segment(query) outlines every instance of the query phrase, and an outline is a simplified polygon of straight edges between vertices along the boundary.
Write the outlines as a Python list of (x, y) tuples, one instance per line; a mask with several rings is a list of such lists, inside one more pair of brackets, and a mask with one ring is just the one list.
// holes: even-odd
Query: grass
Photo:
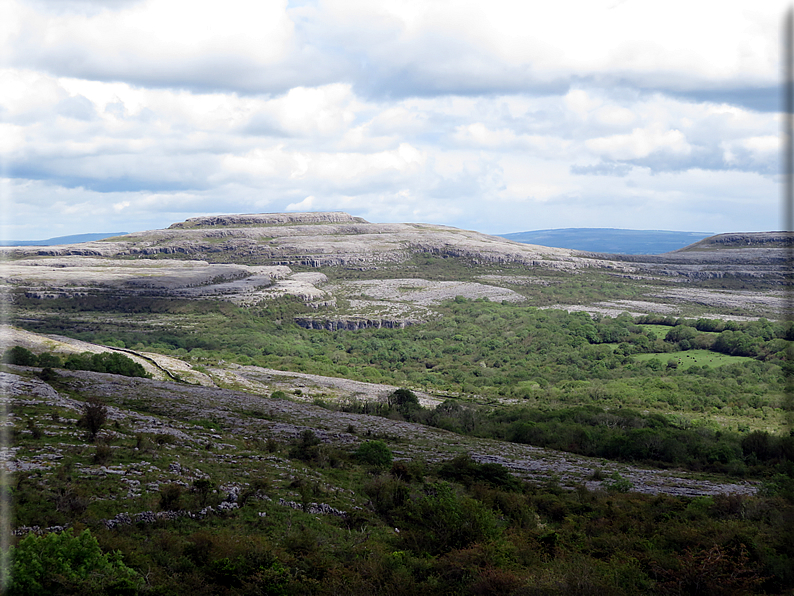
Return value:
[(665, 325), (645, 324), (638, 325), (646, 332), (653, 332), (658, 338), (663, 339), (666, 335), (672, 328), (672, 326)]
[(637, 362), (646, 362), (656, 358), (665, 364), (671, 360), (677, 361), (679, 370), (686, 370), (694, 366), (714, 368), (732, 364), (750, 362), (754, 360), (753, 358), (738, 356), (733, 356), (705, 350), (690, 350), (686, 351), (682, 351), (659, 354), (641, 354), (633, 356)]

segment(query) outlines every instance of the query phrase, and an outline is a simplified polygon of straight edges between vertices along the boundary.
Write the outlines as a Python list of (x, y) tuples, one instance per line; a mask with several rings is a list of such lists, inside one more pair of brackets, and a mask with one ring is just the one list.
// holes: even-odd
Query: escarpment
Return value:
[[(440, 225), (416, 223), (371, 223), (343, 212), (219, 215), (191, 218), (164, 228), (79, 244), (43, 247), (0, 247), (7, 264), (0, 279), (10, 292), (33, 300), (120, 293), (188, 299), (222, 299), (245, 307), (288, 295), (323, 313), (299, 323), (310, 328), (348, 329), (426, 320), (440, 301), (459, 297), (513, 302), (526, 299), (541, 306), (554, 306), (555, 287), (564, 279), (582, 279), (575, 296), (560, 292), (557, 305), (601, 308), (610, 313), (621, 306), (602, 292), (592, 276), (634, 286), (628, 293), (660, 296), (649, 286), (669, 284), (751, 287), (782, 288), (792, 235), (780, 232), (721, 234), (664, 255), (614, 255), (524, 244), (482, 233)], [(336, 278), (328, 286), (304, 275), (312, 270)], [(406, 278), (421, 281), (422, 289), (402, 283)], [(449, 288), (450, 282), (472, 282)], [(374, 285), (366, 280), (383, 280)]]

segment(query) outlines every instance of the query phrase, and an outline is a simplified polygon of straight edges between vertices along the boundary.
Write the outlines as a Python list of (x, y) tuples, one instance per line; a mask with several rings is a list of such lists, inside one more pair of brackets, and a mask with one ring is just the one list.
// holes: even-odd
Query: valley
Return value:
[[(790, 238), (777, 233), (720, 235), (666, 255), (609, 255), (523, 244), (470, 231), (424, 224), (375, 224), (337, 212), (199, 217), (156, 230), (74, 245), (0, 248), (4, 261), (0, 280), (9, 323), (1, 328), (4, 347), (19, 347), (0, 372), (12, 441), (2, 453), (16, 534), (36, 537), (49, 527), (89, 530), (104, 549), (120, 549), (131, 568), (130, 593), (170, 593), (187, 582), (199, 593), (490, 593), (659, 593), (691, 559), (702, 563), (714, 548), (735, 568), (734, 593), (771, 593), (794, 586), (783, 530), (791, 524), (794, 453), (785, 380), (791, 330), (786, 318), (783, 266)], [(148, 378), (91, 371), (91, 354), (130, 358)], [(105, 417), (97, 430), (86, 435), (91, 413)], [(627, 552), (627, 563), (604, 553)], [(718, 562), (708, 573), (722, 578)]]

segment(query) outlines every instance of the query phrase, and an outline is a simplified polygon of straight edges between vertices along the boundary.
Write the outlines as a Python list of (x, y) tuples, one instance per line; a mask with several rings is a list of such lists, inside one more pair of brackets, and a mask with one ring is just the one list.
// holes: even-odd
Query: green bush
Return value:
[(407, 527), (402, 534), (407, 545), (417, 552), (438, 555), (454, 549), (464, 548), (475, 542), (487, 541), (496, 538), (499, 533), (499, 527), (494, 513), (479, 501), (456, 493), (450, 484), (443, 482), (428, 485), (424, 495), (410, 501), (401, 510), (401, 523)]
[(102, 553), (97, 541), (87, 529), (77, 536), (73, 535), (72, 528), (63, 532), (41, 535), (29, 534), (10, 550), (10, 562), (11, 578), (6, 592), (8, 596), (38, 596), (62, 594), (120, 595), (137, 594), (143, 582), (136, 572), (123, 564), (122, 557), (118, 552)]
[(62, 361), (60, 357), (49, 352), (44, 352), (38, 356), (38, 366), (43, 367), (55, 368), (59, 368), (63, 365)]
[(50, 383), (57, 380), (59, 376), (51, 367), (47, 366), (42, 369), (38, 376), (44, 381)]
[(421, 410), (421, 406), (416, 395), (408, 389), (401, 388), (398, 389), (388, 397), (388, 404), (390, 408), (392, 408), (404, 416), (409, 417), (412, 412), (419, 410)]
[(387, 445), (382, 441), (378, 440), (364, 442), (359, 446), (355, 453), (355, 457), (362, 463), (383, 469), (387, 468), (391, 465), (393, 456), (391, 451)]
[(290, 457), (307, 461), (317, 460), (319, 456), (319, 449), (322, 441), (317, 437), (313, 431), (307, 429), (302, 432), (298, 440), (294, 443), (289, 452)]
[(615, 493), (626, 493), (632, 490), (634, 487), (633, 483), (627, 479), (623, 478), (618, 472), (614, 472), (612, 475), (610, 480), (602, 482), (608, 492)]
[(181, 486), (174, 484), (168, 484), (160, 488), (160, 493), (159, 506), (162, 511), (175, 511), (180, 509), (183, 491)]
[(25, 366), (38, 366), (38, 358), (32, 351), (20, 346), (16, 346), (6, 351), (3, 356), (3, 362), (10, 364)]
[(440, 477), (458, 482), (468, 487), (474, 484), (485, 484), (506, 490), (520, 490), (520, 483), (503, 465), (492, 463), (480, 464), (476, 462), (467, 454), (462, 454), (452, 460), (441, 465), (438, 473)]

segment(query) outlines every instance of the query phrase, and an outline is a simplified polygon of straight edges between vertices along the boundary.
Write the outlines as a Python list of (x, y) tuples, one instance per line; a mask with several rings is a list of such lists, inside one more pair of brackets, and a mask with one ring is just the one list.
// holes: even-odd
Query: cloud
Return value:
[(186, 3), (181, 0), (146, 0), (139, 2), (118, 2), (103, 6), (101, 10), (84, 10), (88, 3), (71, 3), (71, 10), (50, 2), (31, 4), (17, 0), (9, 0), (5, 15), (8, 32), (1, 46), (8, 65), (42, 69), (55, 74), (97, 80), (124, 80), (155, 86), (233, 89), (237, 86), (265, 89), (271, 72), (263, 71), (289, 62), (289, 55), (294, 49), (294, 25), (287, 14), (286, 0), (259, 2), (247, 0), (227, 0), (222, 4), (202, 0)]
[(303, 200), (297, 203), (291, 203), (286, 207), (286, 211), (298, 212), (302, 212), (311, 211), (314, 203), (315, 198), (312, 196), (308, 196)]
[(221, 5), (209, 1), (147, 0), (136, 2), (29, 2), (9, 0), (5, 18), (8, 32), (0, 45), (8, 66), (43, 69), (56, 75), (107, 81), (126, 80), (137, 85), (257, 93), (283, 93), (294, 87), (314, 87), (344, 80), (368, 97), (390, 97), (519, 93), (564, 94), (571, 84), (582, 81), (604, 86), (626, 85), (694, 94), (769, 88), (778, 78), (777, 20), (787, 5), (781, 0), (774, 0), (761, 10), (709, 0), (696, 3), (673, 0), (657, 7), (634, 1), (616, 5), (610, 0), (573, 0), (544, 4), (494, 0), (486, 4), (473, 0), (414, 1), (317, 0), (291, 6), (285, 1), (228, 0)]
[[(2, 5), (5, 26), (0, 31), (0, 156), (13, 196), (13, 218), (19, 230), (48, 229), (41, 237), (110, 228), (130, 230), (161, 226), (201, 213), (345, 209), (374, 221), (432, 221), (495, 232), (579, 225), (654, 227), (661, 221), (678, 222), (687, 229), (736, 230), (752, 223), (760, 229), (777, 227), (777, 209), (747, 217), (719, 206), (718, 197), (735, 197), (734, 205), (748, 205), (736, 192), (765, 206), (777, 193), (779, 117), (760, 94), (773, 90), (777, 79), (778, 4), (753, 7), (674, 1), (664, 7), (603, 0), (543, 4), (468, 0), (413, 1), (309, 0), (304, 2), (231, 0), (224, 4), (170, 0), (9, 0)], [(704, 204), (716, 208), (724, 229), (710, 222)], [(42, 222), (41, 208), (49, 208), (54, 219)]]
[(591, 165), (572, 165), (570, 169), (572, 174), (581, 175), (602, 175), (624, 177), (630, 173), (632, 169), (631, 165), (623, 163), (611, 162), (601, 162)]
[(653, 126), (648, 128), (638, 128), (627, 134), (596, 138), (587, 140), (584, 144), (596, 154), (610, 159), (627, 160), (648, 157), (651, 153), (660, 152), (665, 152), (688, 155), (693, 151), (685, 136), (680, 130), (672, 129), (665, 130), (661, 127)]

